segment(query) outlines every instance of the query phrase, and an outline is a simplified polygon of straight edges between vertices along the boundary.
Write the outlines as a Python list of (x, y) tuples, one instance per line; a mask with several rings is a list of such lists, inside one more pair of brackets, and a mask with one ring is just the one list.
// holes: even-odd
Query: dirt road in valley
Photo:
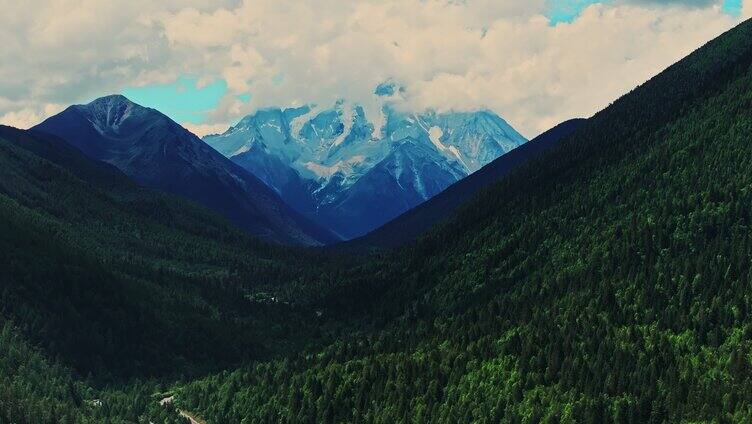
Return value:
[(193, 416), (186, 412), (181, 410), (178, 410), (179, 414), (190, 422), (190, 424), (206, 424), (206, 422)]
[[(185, 418), (192, 424), (207, 424), (205, 421), (197, 417), (186, 411), (181, 410), (177, 409), (179, 415)], [(169, 396), (162, 399), (158, 402), (161, 406), (172, 405), (174, 400), (174, 396)]]

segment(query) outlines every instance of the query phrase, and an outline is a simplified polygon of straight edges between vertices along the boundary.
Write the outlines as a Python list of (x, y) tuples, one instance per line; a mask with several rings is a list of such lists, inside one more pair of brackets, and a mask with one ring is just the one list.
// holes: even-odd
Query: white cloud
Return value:
[(228, 129), (227, 125), (223, 123), (213, 124), (195, 124), (188, 122), (184, 122), (180, 124), (194, 134), (200, 137), (211, 134), (219, 134), (224, 133)]
[(33, 109), (27, 108), (19, 110), (7, 112), (0, 116), (0, 124), (7, 125), (23, 129), (27, 129), (41, 121), (43, 117)]
[(11, 110), (0, 115), (0, 124), (7, 125), (23, 129), (27, 129), (37, 124), (47, 117), (59, 112), (65, 108), (65, 105), (53, 104), (40, 105), (40, 108), (25, 108), (18, 110)]
[[(307, 103), (330, 104), (340, 98), (365, 104), (372, 117), (378, 107), (372, 94), (376, 84), (390, 77), (406, 86), (404, 108), (466, 109), (489, 108), (501, 114), (526, 135), (533, 136), (560, 121), (576, 116), (587, 116), (741, 20), (722, 13), (718, 1), (689, 1), (697, 7), (686, 7), (677, 2), (622, 1), (607, 5), (590, 6), (575, 22), (551, 27), (543, 14), (545, 0), (374, 0), (340, 1), (229, 0), (218, 6), (207, 0), (152, 2), (147, 0), (102, 2), (97, 0), (40, 0), (24, 3), (0, 0), (0, 10), (11, 10), (0, 17), (0, 42), (8, 59), (0, 63), (0, 122), (46, 116), (45, 105), (79, 102), (132, 85), (169, 80), (186, 73), (205, 78), (225, 77), (230, 91), (203, 127), (191, 127), (198, 132), (214, 131), (254, 109), (266, 106), (283, 106)], [(252, 93), (250, 103), (237, 102), (236, 94)], [(743, 15), (752, 16), (752, 0), (746, 0)]]
[(0, 44), (3, 48), (3, 59), (0, 63), (0, 115), (3, 123), (20, 122), (17, 117), (37, 115), (44, 118), (50, 113), (47, 105), (80, 102), (117, 91), (126, 86), (153, 81), (174, 79), (182, 70), (178, 60), (171, 52), (162, 27), (153, 25), (152, 17), (160, 13), (173, 13), (189, 6), (205, 11), (220, 5), (231, 6), (235, 1), (189, 0), (185, 1), (171, 0), (156, 2), (148, 0), (113, 1), (89, 0), (0, 0)]

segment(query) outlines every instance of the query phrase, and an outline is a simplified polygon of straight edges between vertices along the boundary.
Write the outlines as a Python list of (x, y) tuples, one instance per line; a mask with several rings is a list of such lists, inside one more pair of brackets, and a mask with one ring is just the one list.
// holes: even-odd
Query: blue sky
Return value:
[(742, 0), (725, 0), (723, 7), (725, 12), (733, 16), (739, 16), (742, 11)]
[(587, 0), (547, 0), (546, 5), (548, 9), (547, 15), (552, 25), (564, 22), (572, 22), (577, 18), (583, 9), (592, 4), (599, 3), (599, 1)]
[(197, 124), (203, 123), (207, 113), (216, 108), (228, 89), (225, 80), (217, 79), (199, 88), (198, 77), (182, 76), (173, 82), (165, 84), (157, 84), (140, 87), (126, 88), (121, 92), (133, 102), (160, 110), (178, 122), (187, 122)]
[[(548, 9), (547, 15), (550, 20), (552, 25), (563, 22), (572, 22), (578, 17), (582, 10), (592, 4), (599, 3), (609, 3), (610, 0), (599, 1), (597, 0), (547, 0), (546, 5)], [(724, 12), (733, 16), (740, 16), (742, 9), (742, 0), (724, 0), (723, 7)]]

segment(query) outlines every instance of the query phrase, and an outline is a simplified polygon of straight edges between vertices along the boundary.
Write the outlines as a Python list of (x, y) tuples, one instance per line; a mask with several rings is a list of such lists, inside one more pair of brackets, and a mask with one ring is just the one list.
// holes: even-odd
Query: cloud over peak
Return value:
[(44, 117), (57, 105), (82, 101), (127, 87), (172, 82), (187, 74), (211, 81), (220, 78), (226, 82), (227, 92), (198, 128), (217, 129), (260, 107), (297, 105), (306, 103), (331, 104), (342, 98), (364, 104), (371, 113), (377, 113), (380, 99), (372, 93), (378, 84), (390, 78), (404, 87), (402, 107), (418, 109), (493, 109), (530, 137), (571, 116), (587, 116), (715, 36), (740, 22), (740, 18), (722, 12), (721, 3), (708, 0), (659, 2), (643, 0), (617, 1), (585, 7), (571, 23), (550, 24), (548, 0), (483, 0), (360, 0), (356, 1), (322, 0), (311, 2), (272, 0), (227, 1), (219, 4), (205, 0), (154, 2), (144, 0), (105, 2), (90, 0), (32, 1), (36, 7), (0, 0), (7, 13), (0, 17), (0, 40), (9, 56), (19, 60), (0, 62), (0, 122), (22, 125), (26, 121)]

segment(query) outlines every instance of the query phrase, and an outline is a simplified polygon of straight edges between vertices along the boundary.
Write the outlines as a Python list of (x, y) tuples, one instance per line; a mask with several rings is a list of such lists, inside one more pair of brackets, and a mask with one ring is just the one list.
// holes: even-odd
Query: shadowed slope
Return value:
[(551, 148), (584, 124), (585, 119), (573, 119), (557, 126), (500, 157), (474, 173), (455, 183), (442, 192), (370, 233), (353, 241), (343, 243), (336, 248), (365, 247), (395, 247), (418, 237), (443, 219), (447, 218), (461, 205), (475, 196), (479, 192), (502, 178), (514, 169)]
[(284, 204), (277, 194), (255, 177), (218, 153), (194, 135), (158, 111), (134, 104), (122, 96), (108, 96), (84, 105), (73, 106), (35, 126), (34, 130), (59, 136), (92, 158), (112, 164), (135, 181), (147, 187), (188, 198), (218, 212), (251, 234), (277, 242), (310, 245), (328, 243), (336, 239), (329, 232), (320, 228)]

